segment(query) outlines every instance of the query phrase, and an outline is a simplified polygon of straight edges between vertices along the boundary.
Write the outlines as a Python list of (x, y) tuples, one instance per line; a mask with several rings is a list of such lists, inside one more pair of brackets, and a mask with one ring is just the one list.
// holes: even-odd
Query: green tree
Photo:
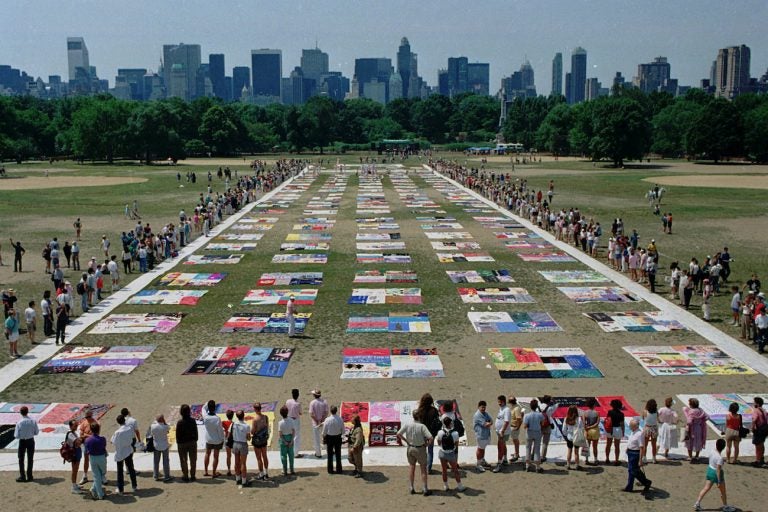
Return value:
[(319, 147), (321, 155), (323, 152), (323, 148), (328, 145), (334, 140), (335, 132), (337, 125), (337, 105), (332, 99), (322, 96), (316, 96), (309, 99), (306, 104), (302, 106), (298, 122), (301, 129), (305, 131), (305, 135), (308, 145), (312, 147)]
[(498, 103), (495, 99), (488, 96), (482, 96), (474, 94), (466, 94), (455, 98), (453, 112), (449, 121), (452, 134), (456, 134), (460, 132), (489, 132), (495, 134), (498, 126), (498, 122), (500, 114), (500, 108)]
[(398, 123), (391, 119), (384, 117), (386, 118), (375, 119), (366, 121), (365, 126), (366, 140), (372, 142), (384, 139), (398, 139), (403, 137), (403, 129)]
[(109, 163), (113, 163), (114, 159), (126, 145), (126, 128), (130, 114), (129, 102), (118, 100), (111, 96), (104, 95), (91, 98), (73, 115), (73, 151), (81, 157), (90, 159), (105, 158)]
[(594, 133), (593, 123), (592, 121), (595, 102), (591, 101), (577, 104), (571, 107), (571, 112), (573, 125), (570, 130), (568, 138), (571, 152), (579, 155), (586, 156), (591, 154), (590, 144)]
[(650, 142), (650, 123), (644, 112), (643, 106), (633, 99), (622, 97), (605, 97), (595, 102), (592, 120), (594, 134), (590, 142), (591, 155), (593, 159), (610, 158), (615, 167), (622, 167), (625, 159), (640, 159), (647, 152)]
[(167, 158), (178, 159), (184, 156), (184, 145), (177, 131), (177, 127), (180, 121), (179, 116), (166, 102), (147, 102), (140, 105), (132, 114), (128, 123), (128, 128), (132, 137), (134, 146), (148, 166), (153, 160)]
[(686, 135), (704, 107), (699, 103), (680, 98), (656, 114), (652, 120), (652, 140), (651, 151), (666, 157), (678, 157), (685, 153), (687, 142)]
[(745, 129), (744, 142), (746, 154), (755, 161), (762, 163), (768, 162), (768, 103), (763, 103), (762, 105), (748, 112), (745, 117)]
[(230, 153), (237, 134), (237, 128), (225, 110), (220, 105), (214, 105), (209, 108), (207, 112), (203, 115), (199, 128), (199, 134), (201, 139), (210, 149), (213, 154), (226, 154)]
[(336, 133), (339, 141), (358, 144), (361, 143), (369, 142), (366, 126), (369, 122), (378, 120), (382, 118), (384, 109), (382, 105), (370, 99), (364, 98), (347, 100), (342, 104), (338, 113), (338, 122)]
[(515, 98), (508, 108), (507, 119), (502, 131), (506, 140), (510, 142), (518, 142), (523, 144), (527, 148), (531, 148), (535, 146), (536, 140), (536, 134), (542, 122), (543, 122), (554, 102), (557, 102), (557, 97), (547, 98), (541, 96), (534, 98)]
[(570, 153), (570, 148), (569, 135), (574, 123), (571, 107), (564, 103), (560, 103), (551, 109), (537, 131), (536, 136), (536, 143), (538, 148), (547, 150), (556, 155), (566, 155)]
[(419, 136), (424, 137), (431, 142), (436, 143), (441, 143), (446, 141), (449, 130), (449, 120), (452, 113), (452, 106), (450, 98), (440, 95), (433, 95), (425, 100), (420, 101), (415, 104), (413, 119), (414, 125)]
[(413, 99), (399, 98), (389, 102), (386, 106), (384, 115), (399, 124), (406, 132), (416, 132), (413, 122), (413, 118), (415, 106), (421, 99)]
[(743, 128), (741, 116), (735, 106), (725, 99), (720, 98), (708, 102), (696, 117), (686, 134), (687, 145), (686, 149), (689, 154), (719, 162), (722, 158), (740, 155), (743, 151)]

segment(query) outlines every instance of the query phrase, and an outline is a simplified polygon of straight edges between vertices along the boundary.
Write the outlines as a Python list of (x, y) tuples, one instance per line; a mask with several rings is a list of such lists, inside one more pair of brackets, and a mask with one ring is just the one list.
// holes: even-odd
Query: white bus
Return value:
[(522, 143), (498, 143), (493, 151), (498, 155), (502, 155), (507, 153), (516, 152), (518, 153), (524, 151), (524, 147)]

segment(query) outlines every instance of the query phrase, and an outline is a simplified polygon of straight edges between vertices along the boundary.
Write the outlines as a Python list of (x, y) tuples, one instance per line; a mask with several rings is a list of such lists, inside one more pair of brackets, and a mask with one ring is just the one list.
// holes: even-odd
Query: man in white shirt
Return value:
[(287, 400), (285, 405), (288, 409), (288, 415), (293, 421), (295, 430), (295, 434), (293, 438), (293, 442), (294, 458), (301, 458), (304, 456), (299, 453), (301, 437), (300, 434), (300, 417), (302, 414), (301, 409), (301, 405), (299, 401), (299, 390), (294, 388), (292, 391), (292, 398)]
[(497, 447), (498, 461), (496, 466), (493, 470), (494, 474), (500, 472), (502, 465), (507, 465), (507, 447), (506, 443), (509, 439), (510, 433), (511, 412), (507, 406), (507, 398), (503, 395), (497, 396), (497, 402), (499, 406), (499, 410), (497, 414), (494, 426), (497, 437)]
[(336, 465), (336, 469), (335, 473), (342, 474), (341, 458), (342, 435), (344, 431), (344, 425), (343, 421), (338, 415), (338, 408), (333, 405), (330, 409), (331, 416), (326, 417), (322, 425), (322, 435), (327, 447), (327, 469), (329, 474), (333, 474), (333, 461), (335, 456)]
[(321, 447), (321, 431), (323, 427), (323, 423), (328, 416), (328, 406), (326, 401), (321, 396), (321, 390), (315, 389), (310, 392), (314, 397), (309, 406), (309, 411), (313, 426), (313, 438), (316, 458), (322, 458)]
[(113, 292), (119, 289), (119, 270), (118, 266), (116, 262), (116, 257), (117, 256), (113, 255), (107, 264), (107, 268), (109, 272), (111, 279), (111, 291)]
[[(17, 453), (18, 455), (20, 477), (15, 480), (18, 482), (24, 482), (33, 481), (33, 463), (35, 448), (35, 441), (34, 437), (39, 434), (39, 429), (35, 420), (27, 416), (29, 411), (27, 406), (22, 406), (19, 411), (22, 417), (15, 427), (14, 436), (19, 442)], [(24, 460), (25, 454), (27, 459), (27, 466), (25, 473)]]
[(641, 467), (643, 465), (642, 461), (645, 456), (645, 438), (642, 430), (639, 429), (639, 422), (635, 419), (630, 420), (630, 432), (628, 439), (626, 451), (628, 460), (628, 479), (626, 487), (622, 490), (625, 492), (633, 492), (634, 480), (637, 479), (644, 487), (642, 492), (647, 493), (653, 482), (647, 478)]
[(117, 483), (118, 495), (124, 495), (124, 468), (127, 468), (131, 482), (133, 492), (137, 492), (137, 483), (133, 460), (133, 454), (134, 450), (133, 445), (135, 438), (135, 432), (131, 426), (126, 423), (126, 418), (121, 414), (116, 419), (119, 426), (118, 430), (113, 434), (111, 441), (115, 448), (114, 458), (117, 464)]
[(24, 311), (24, 317), (29, 339), (31, 344), (37, 344), (35, 340), (36, 324), (36, 318), (35, 301), (29, 301), (28, 306)]
[(427, 445), (432, 444), (433, 440), (431, 433), (425, 425), (419, 422), (418, 416), (414, 412), (414, 422), (409, 424), (403, 424), (397, 434), (398, 442), (407, 444), (407, 458), (409, 465), (409, 473), (410, 493), (415, 494), (414, 486), (415, 468), (417, 462), (420, 467), (423, 486), (423, 496), (429, 496), (432, 492), (428, 489), (427, 456)]
[(224, 431), (221, 419), (216, 413), (216, 404), (214, 400), (209, 400), (206, 406), (203, 421), (205, 429), (205, 435), (206, 449), (204, 461), (204, 476), (211, 476), (208, 472), (208, 467), (211, 453), (213, 450), (213, 460), (212, 477), (215, 478), (221, 475), (217, 471), (220, 451), (223, 446), (225, 440), (224, 435)]
[(135, 442), (142, 442), (141, 434), (140, 434), (138, 421), (133, 417), (131, 415), (130, 411), (126, 408), (121, 408), (121, 415), (125, 418), (125, 422), (126, 426), (130, 427), (134, 433), (135, 440), (134, 445), (135, 447)]
[(755, 318), (755, 322), (756, 334), (755, 338), (758, 344), (759, 352), (764, 354), (764, 348), (768, 339), (768, 315), (766, 315), (766, 308), (761, 308), (759, 314)]

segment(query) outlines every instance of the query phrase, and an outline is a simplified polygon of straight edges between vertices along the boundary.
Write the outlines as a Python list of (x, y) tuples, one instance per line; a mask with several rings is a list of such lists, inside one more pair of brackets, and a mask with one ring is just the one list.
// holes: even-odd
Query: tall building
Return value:
[(303, 105), (315, 92), (315, 87), (316, 81), (310, 78), (306, 78), (301, 67), (295, 67), (288, 77), (281, 80), (282, 88), (281, 100), (283, 104), (290, 105)]
[(506, 97), (508, 102), (512, 101), (516, 98), (536, 97), (536, 90), (535, 85), (534, 72), (530, 62), (527, 61), (521, 65), (520, 70), (513, 73), (508, 77), (502, 79), (502, 89), (503, 93)]
[(179, 97), (189, 101), (198, 96), (197, 86), (198, 78), (198, 69), (201, 64), (201, 46), (196, 44), (189, 45), (182, 43), (176, 45), (163, 45), (163, 75), (167, 89), (168, 97)]
[(316, 84), (319, 85), (321, 76), (329, 72), (329, 58), (328, 54), (317, 48), (311, 49), (303, 49), (300, 64), (301, 69), (304, 78), (315, 80)]
[(89, 63), (89, 53), (83, 37), (67, 37), (68, 63), (70, 89), (78, 93), (86, 93), (91, 91), (91, 67)]
[(389, 97), (388, 92), (388, 88), (391, 75), (394, 72), (390, 58), (361, 58), (355, 60), (355, 75), (358, 85), (358, 89), (357, 93), (358, 97), (363, 97), (373, 99), (382, 103), (386, 103)]
[(449, 86), (448, 69), (438, 69), (438, 81), (437, 90), (438, 94), (445, 96), (449, 96), (450, 94)]
[(585, 98), (585, 93), (587, 66), (587, 51), (580, 47), (578, 47), (573, 50), (571, 58), (571, 66), (569, 86), (566, 92), (566, 97), (567, 103), (572, 104), (583, 102)]
[(622, 74), (621, 72), (617, 71), (613, 79), (612, 86), (615, 89), (620, 89), (624, 88), (626, 83), (625, 78)]
[(468, 91), (468, 61), (467, 57), (450, 57), (448, 60), (448, 96), (452, 97), (454, 96)]
[(637, 75), (633, 81), (633, 85), (646, 93), (665, 90), (671, 77), (671, 67), (666, 57), (659, 56), (655, 58), (653, 62), (638, 65)]
[(118, 85), (118, 81), (125, 84), (128, 90), (128, 99), (138, 100), (142, 100), (146, 99), (144, 95), (144, 77), (148, 71), (143, 68), (119, 68), (117, 71), (117, 75), (115, 83), (116, 89)]
[(253, 98), (263, 97), (262, 103), (279, 102), (281, 95), (282, 61), (282, 51), (275, 49), (260, 49), (251, 51), (252, 92)]
[(552, 75), (551, 96), (562, 96), (563, 92), (563, 66), (562, 53), (559, 52), (555, 54), (552, 63)]
[(213, 93), (214, 96), (225, 101), (231, 100), (231, 90), (228, 90), (225, 73), (225, 58), (224, 54), (209, 54), (208, 71)]
[(407, 37), (402, 37), (397, 54), (397, 72), (399, 75), (402, 86), (402, 89), (399, 96), (405, 98), (409, 98), (410, 83), (412, 74), (417, 75), (415, 68), (416, 62), (416, 55), (411, 52), (411, 48)]
[(251, 84), (250, 79), (251, 75), (250, 68), (246, 66), (233, 67), (232, 78), (232, 100), (240, 100), (244, 89), (249, 93), (251, 88), (250, 85)]
[(350, 90), (350, 82), (348, 78), (342, 76), (341, 72), (330, 72), (321, 76), (320, 85), (318, 89), (318, 94), (326, 96), (336, 101), (343, 101)]
[(750, 68), (751, 52), (749, 47), (745, 45), (733, 46), (719, 50), (716, 62), (714, 87), (716, 96), (731, 100), (738, 96), (751, 90), (750, 83)]
[(9, 65), (0, 65), (0, 95), (2, 95), (5, 88), (15, 94), (24, 94), (27, 89), (27, 85), (33, 78), (29, 76), (26, 72), (12, 67)]
[(479, 95), (488, 96), (490, 89), (490, 67), (489, 63), (469, 63), (467, 68), (468, 86), (469, 91)]

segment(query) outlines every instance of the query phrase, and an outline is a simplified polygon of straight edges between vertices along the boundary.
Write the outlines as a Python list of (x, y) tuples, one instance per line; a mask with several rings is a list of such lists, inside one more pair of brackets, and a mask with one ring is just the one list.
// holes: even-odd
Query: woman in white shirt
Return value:
[(657, 462), (658, 438), (659, 434), (658, 423), (658, 409), (657, 402), (653, 399), (647, 400), (647, 402), (642, 415), (644, 422), (644, 426), (643, 430), (646, 448), (644, 453), (647, 453), (647, 446), (650, 442), (652, 451), (652, 461), (655, 465)]
[(714, 485), (717, 485), (720, 491), (723, 505), (722, 512), (732, 512), (736, 510), (735, 507), (729, 506), (727, 503), (726, 487), (723, 468), (724, 462), (722, 455), (722, 450), (726, 447), (726, 442), (723, 438), (716, 440), (716, 450), (710, 455), (707, 469), (705, 486), (700, 492), (694, 506), (694, 510), (698, 511), (701, 510), (701, 501)]
[(678, 444), (679, 432), (677, 428), (678, 414), (671, 408), (673, 404), (673, 399), (669, 397), (665, 399), (665, 407), (659, 409), (657, 418), (659, 425), (658, 447), (664, 451), (664, 457), (669, 459), (669, 452), (670, 448), (677, 448)]
[(153, 476), (155, 481), (161, 481), (159, 468), (161, 457), (163, 464), (163, 481), (167, 482), (172, 480), (170, 474), (169, 451), (169, 444), (168, 435), (171, 427), (166, 423), (164, 416), (162, 414), (157, 416), (155, 421), (150, 426), (150, 430), (148, 436), (152, 438), (154, 447), (153, 458)]
[(575, 459), (575, 470), (581, 470), (582, 468), (579, 464), (579, 453), (580, 447), (574, 447), (574, 440), (576, 433), (580, 428), (583, 429), (582, 419), (580, 416), (578, 408), (576, 405), (571, 405), (568, 409), (566, 417), (563, 423), (562, 433), (565, 438), (567, 445), (567, 469), (570, 470), (574, 469), (571, 465), (572, 454)]

